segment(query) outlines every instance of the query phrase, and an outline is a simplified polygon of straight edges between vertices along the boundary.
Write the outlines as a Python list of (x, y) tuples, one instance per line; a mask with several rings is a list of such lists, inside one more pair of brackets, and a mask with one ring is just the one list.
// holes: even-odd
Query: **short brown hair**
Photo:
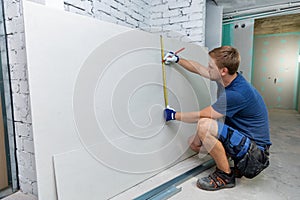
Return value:
[(240, 55), (238, 51), (234, 48), (230, 46), (221, 46), (223, 47), (216, 48), (210, 51), (209, 54), (212, 58), (214, 58), (219, 69), (226, 67), (228, 69), (228, 73), (231, 75), (232, 75), (237, 72), (240, 62)]

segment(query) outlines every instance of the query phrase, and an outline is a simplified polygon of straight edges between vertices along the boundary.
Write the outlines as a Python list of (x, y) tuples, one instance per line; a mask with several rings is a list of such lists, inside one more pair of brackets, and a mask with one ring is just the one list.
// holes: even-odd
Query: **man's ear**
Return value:
[(221, 70), (221, 75), (224, 76), (227, 74), (228, 74), (228, 69), (225, 67), (224, 66)]

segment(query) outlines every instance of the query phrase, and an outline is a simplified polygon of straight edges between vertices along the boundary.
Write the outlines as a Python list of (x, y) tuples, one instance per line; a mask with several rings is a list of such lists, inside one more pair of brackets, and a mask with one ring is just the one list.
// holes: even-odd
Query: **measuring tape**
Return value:
[(162, 64), (162, 68), (163, 84), (163, 88), (164, 96), (165, 106), (167, 109), (168, 105), (168, 95), (167, 91), (166, 78), (166, 73), (164, 59), (165, 55), (164, 57), (164, 47), (163, 38), (161, 34), (160, 36), (161, 52), (162, 59), (161, 60)]

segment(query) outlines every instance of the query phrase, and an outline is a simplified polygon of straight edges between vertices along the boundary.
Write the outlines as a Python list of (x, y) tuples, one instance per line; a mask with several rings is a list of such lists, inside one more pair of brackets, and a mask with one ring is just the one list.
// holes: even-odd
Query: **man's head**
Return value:
[(228, 69), (228, 74), (231, 75), (235, 74), (237, 72), (240, 62), (240, 55), (238, 51), (234, 48), (230, 46), (221, 46), (223, 47), (216, 48), (210, 51), (209, 54), (211, 58), (212, 58), (219, 69), (226, 68)]

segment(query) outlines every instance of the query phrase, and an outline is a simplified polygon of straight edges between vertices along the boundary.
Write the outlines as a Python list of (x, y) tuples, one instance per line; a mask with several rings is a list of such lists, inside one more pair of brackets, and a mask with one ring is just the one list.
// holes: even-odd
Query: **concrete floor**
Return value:
[[(206, 199), (215, 200), (223, 199), (238, 200), (244, 199), (251, 200), (263, 199), (282, 200), (296, 200), (300, 199), (300, 124), (300, 114), (294, 111), (271, 110), (269, 113), (270, 117), (271, 139), (273, 143), (270, 150), (271, 155), (270, 160), (270, 166), (259, 175), (253, 179), (242, 178), (237, 180), (236, 188), (226, 189), (214, 192), (210, 192), (201, 190), (196, 187), (197, 178), (207, 176), (213, 169), (208, 170), (193, 178), (185, 182), (177, 187), (182, 187), (182, 191), (170, 198), (170, 200), (181, 200), (185, 199), (192, 200)], [(195, 156), (153, 177), (111, 199), (114, 200), (126, 200), (134, 198), (167, 181), (198, 165), (210, 157)], [(2, 200), (37, 200), (33, 197), (19, 192)]]
[(19, 191), (7, 197), (3, 198), (3, 200), (36, 200), (38, 199), (34, 196), (26, 194), (23, 194), (23, 193)]

